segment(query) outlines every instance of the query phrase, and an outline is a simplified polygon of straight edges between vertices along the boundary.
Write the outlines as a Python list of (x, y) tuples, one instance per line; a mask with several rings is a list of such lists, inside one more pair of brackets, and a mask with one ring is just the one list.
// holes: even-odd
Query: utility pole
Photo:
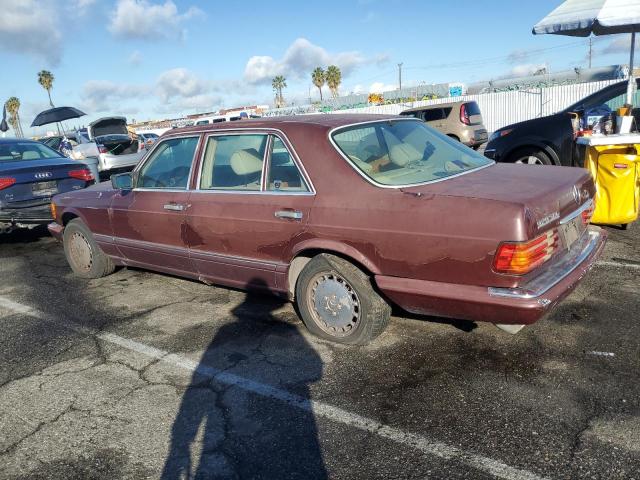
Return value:
[(591, 68), (592, 66), (592, 37), (589, 37), (589, 44), (588, 63), (588, 67)]
[(399, 63), (398, 66), (399, 84), (399, 90), (403, 89), (402, 88), (402, 67), (403, 63)]

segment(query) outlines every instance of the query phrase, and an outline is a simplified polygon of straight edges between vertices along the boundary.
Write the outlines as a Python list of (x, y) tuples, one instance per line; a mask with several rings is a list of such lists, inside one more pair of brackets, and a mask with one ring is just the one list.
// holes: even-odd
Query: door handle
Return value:
[(165, 204), (163, 208), (166, 210), (175, 211), (184, 211), (187, 207), (187, 206), (183, 204), (169, 203), (170, 204)]
[(285, 219), (301, 220), (303, 218), (303, 214), (301, 211), (287, 210), (282, 210), (274, 212), (275, 217)]

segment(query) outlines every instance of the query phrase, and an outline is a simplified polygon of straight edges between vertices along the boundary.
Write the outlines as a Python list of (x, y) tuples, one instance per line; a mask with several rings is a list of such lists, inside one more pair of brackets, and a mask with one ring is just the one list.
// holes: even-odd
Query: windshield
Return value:
[(458, 142), (428, 127), (423, 121), (404, 120), (389, 120), (343, 128), (333, 133), (332, 137), (338, 147), (361, 172), (376, 183), (387, 186), (408, 186), (442, 179), (488, 165), (494, 162)]
[(16, 161), (39, 160), (43, 159), (60, 158), (62, 155), (58, 152), (39, 142), (25, 142), (15, 141), (17, 142), (5, 143), (0, 143), (0, 163)]

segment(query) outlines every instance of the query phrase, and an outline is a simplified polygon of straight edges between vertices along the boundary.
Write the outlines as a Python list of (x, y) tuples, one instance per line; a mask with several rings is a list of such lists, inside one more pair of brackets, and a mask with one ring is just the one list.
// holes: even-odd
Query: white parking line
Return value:
[(611, 261), (599, 261), (595, 264), (600, 265), (620, 268), (639, 269), (640, 269), (640, 264), (627, 263)]
[(424, 436), (385, 425), (377, 421), (322, 402), (308, 399), (278, 388), (210, 367), (184, 357), (111, 333), (103, 332), (68, 321), (62, 322), (49, 315), (25, 305), (13, 301), (0, 295), (0, 307), (12, 312), (26, 315), (84, 334), (96, 337), (103, 341), (108, 342), (191, 372), (196, 372), (216, 382), (237, 387), (249, 392), (265, 397), (279, 400), (295, 408), (301, 409), (333, 421), (357, 428), (415, 449), (425, 454), (464, 464), (505, 480), (542, 480), (545, 478), (531, 472), (513, 467), (494, 459), (470, 452), (448, 444), (432, 440)]

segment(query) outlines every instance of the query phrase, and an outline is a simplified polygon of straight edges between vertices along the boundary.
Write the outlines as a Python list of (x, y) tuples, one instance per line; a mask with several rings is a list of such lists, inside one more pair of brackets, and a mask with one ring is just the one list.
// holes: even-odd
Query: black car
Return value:
[[(490, 137), (484, 153), (487, 157), (499, 162), (573, 166), (582, 166), (582, 152), (577, 149), (574, 140), (574, 129), (572, 124), (570, 112), (581, 112), (605, 104), (613, 111), (624, 104), (626, 100), (627, 82), (623, 81), (609, 86), (587, 97), (555, 114), (544, 117), (529, 120), (503, 127), (495, 131)], [(634, 109), (633, 114), (636, 118), (636, 124), (640, 126), (640, 109)], [(633, 104), (637, 106), (640, 96), (637, 92)], [(640, 78), (635, 81), (640, 87)]]

